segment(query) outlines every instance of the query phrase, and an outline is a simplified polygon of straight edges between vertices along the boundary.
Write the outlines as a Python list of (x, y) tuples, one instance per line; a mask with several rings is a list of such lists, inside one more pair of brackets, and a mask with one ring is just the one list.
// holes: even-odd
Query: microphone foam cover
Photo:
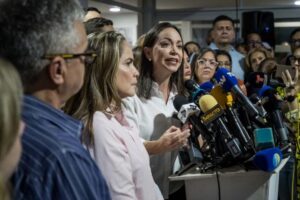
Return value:
[(264, 97), (266, 92), (272, 90), (273, 90), (273, 88), (267, 85), (264, 85), (259, 91), (258, 93), (259, 97)]
[(189, 103), (186, 97), (181, 95), (176, 95), (174, 99), (173, 104), (176, 110), (179, 111), (182, 106), (182, 105), (187, 104)]
[(222, 85), (223, 89), (226, 91), (230, 91), (233, 86), (237, 85), (237, 78), (229, 71), (225, 68), (219, 68), (215, 73), (214, 77), (217, 82)]
[(267, 172), (271, 172), (275, 170), (278, 166), (280, 163), (282, 159), (282, 153), (280, 149), (276, 147), (277, 148), (271, 148), (259, 151), (259, 153), (258, 151), (254, 157), (253, 162), (253, 163), (256, 167), (262, 170)]
[(212, 82), (208, 81), (207, 82), (203, 82), (205, 83), (200, 84), (200, 88), (208, 92), (210, 92), (213, 88), (214, 86)]
[(204, 113), (211, 109), (218, 104), (218, 103), (215, 98), (211, 95), (208, 94), (206, 95), (201, 96), (201, 97), (198, 102), (200, 108), (203, 113), (204, 111)]

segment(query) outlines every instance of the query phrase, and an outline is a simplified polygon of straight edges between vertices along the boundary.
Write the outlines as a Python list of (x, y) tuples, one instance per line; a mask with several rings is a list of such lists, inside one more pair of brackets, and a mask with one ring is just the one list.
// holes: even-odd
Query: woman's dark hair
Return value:
[(216, 57), (220, 55), (224, 55), (228, 57), (231, 65), (232, 65), (232, 59), (230, 55), (227, 51), (223, 50), (217, 49), (215, 50), (216, 56)]
[[(138, 81), (139, 82), (138, 87), (137, 95), (144, 98), (149, 99), (151, 94), (151, 91), (153, 83), (153, 66), (152, 62), (148, 60), (146, 56), (144, 50), (141, 57), (140, 74)], [(162, 22), (164, 23), (158, 23), (147, 32), (145, 38), (143, 45), (143, 49), (146, 47), (151, 48), (154, 46), (156, 41), (157, 41), (159, 34), (164, 30), (168, 28), (172, 28), (176, 30), (180, 36), (182, 41), (182, 37), (181, 34), (179, 30), (176, 26), (171, 24), (167, 22)], [(183, 70), (183, 59), (182, 62), (179, 68), (176, 72), (172, 74), (170, 79), (169, 86), (170, 90), (172, 89), (172, 85), (175, 84), (177, 88), (179, 94), (182, 94), (184, 91), (183, 77), (181, 73), (178, 71)]]

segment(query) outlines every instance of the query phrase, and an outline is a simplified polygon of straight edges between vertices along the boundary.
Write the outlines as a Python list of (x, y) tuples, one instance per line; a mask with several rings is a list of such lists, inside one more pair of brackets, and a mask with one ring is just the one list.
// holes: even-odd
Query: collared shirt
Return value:
[[(177, 93), (176, 87), (174, 85), (169, 95), (167, 102), (166, 103), (157, 83), (153, 81), (153, 85), (151, 91), (150, 99), (140, 98), (137, 96), (129, 97), (124, 100), (124, 113), (129, 123), (134, 123), (139, 129), (140, 137), (146, 140), (157, 140), (170, 126), (174, 125), (180, 127), (181, 125), (179, 121), (172, 117), (176, 112), (176, 111), (173, 105), (174, 98)], [(168, 198), (169, 194), (175, 191), (180, 187), (182, 183), (171, 182), (171, 186), (168, 178), (173, 172), (174, 163), (178, 152), (174, 151), (155, 155), (150, 155), (150, 163), (153, 176), (154, 180), (158, 185), (165, 199)]]
[(110, 197), (107, 185), (102, 175), (97, 166), (88, 153), (80, 143), (79, 136), (82, 129), (82, 124), (78, 121), (66, 115), (61, 111), (56, 109), (32, 96), (25, 96), (24, 100), (22, 118), (26, 125), (22, 140), (23, 150), (20, 162), (16, 172), (13, 177), (14, 191), (14, 199), (24, 199), (29, 200), (39, 199), (48, 200), (52, 199), (59, 200), (79, 200), (110, 199)]
[(163, 197), (153, 179), (150, 167), (149, 159), (149, 155), (139, 137), (137, 127), (135, 126), (129, 125), (125, 118), (121, 112), (115, 115), (96, 111), (93, 118), (94, 144), (93, 151), (95, 160), (106, 178), (112, 199), (117, 200), (163, 200)]
[[(230, 46), (230, 50), (227, 52), (230, 54), (232, 61), (232, 72), (238, 79), (243, 80), (244, 80), (244, 56), (242, 54), (235, 50), (233, 46)], [(218, 49), (218, 48), (214, 42), (213, 42), (209, 45), (209, 49), (210, 48), (214, 50)]]

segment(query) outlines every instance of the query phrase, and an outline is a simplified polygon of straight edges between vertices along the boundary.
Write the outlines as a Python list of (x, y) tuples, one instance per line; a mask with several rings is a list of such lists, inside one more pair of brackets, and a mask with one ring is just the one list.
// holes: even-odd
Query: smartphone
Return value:
[(294, 80), (296, 75), (296, 68), (288, 65), (277, 65), (275, 76), (275, 78), (280, 78), (281, 80), (282, 74), (282, 73), (286, 71), (287, 70), (288, 70), (291, 76), (292, 80)]

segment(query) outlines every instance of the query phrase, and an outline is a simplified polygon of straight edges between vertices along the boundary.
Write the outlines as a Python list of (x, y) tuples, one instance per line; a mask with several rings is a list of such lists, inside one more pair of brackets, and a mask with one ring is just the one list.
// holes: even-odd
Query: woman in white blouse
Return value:
[[(178, 120), (173, 117), (176, 112), (173, 103), (175, 95), (179, 93), (184, 93), (183, 80), (183, 74), (179, 73), (182, 69), (183, 61), (183, 44), (180, 32), (175, 25), (164, 22), (156, 25), (146, 33), (143, 45), (143, 50), (141, 60), (140, 72), (137, 95), (133, 97), (128, 98), (124, 101), (125, 105), (125, 114), (127, 119), (137, 125), (139, 129), (140, 135), (144, 140), (144, 144), (147, 150), (151, 154), (150, 162), (152, 173), (155, 181), (161, 190), (165, 199), (172, 199), (172, 192), (175, 199), (185, 199), (183, 184), (176, 182), (170, 182), (168, 177), (180, 168), (177, 156), (177, 151), (174, 151), (183, 145), (189, 135), (189, 130), (182, 131)], [(179, 190), (181, 193), (174, 193)], [(164, 143), (160, 141), (169, 141)], [(162, 140), (162, 138), (167, 139), (169, 140)]]
[(105, 33), (94, 33), (88, 36), (89, 42), (89, 50), (95, 51), (97, 56), (91, 65), (86, 66), (86, 71), (84, 85), (77, 95), (72, 98), (66, 105), (65, 111), (73, 116), (84, 121), (86, 126), (82, 139), (84, 143), (88, 148), (104, 175), (108, 184), (112, 199), (117, 200), (121, 199), (124, 200), (158, 200), (163, 198), (152, 176), (149, 161), (149, 156), (144, 146), (139, 137), (138, 130), (134, 125), (130, 125), (124, 117), (121, 107), (122, 98), (135, 95), (139, 73), (133, 64), (133, 54), (131, 48), (126, 40), (120, 33), (112, 32)]

